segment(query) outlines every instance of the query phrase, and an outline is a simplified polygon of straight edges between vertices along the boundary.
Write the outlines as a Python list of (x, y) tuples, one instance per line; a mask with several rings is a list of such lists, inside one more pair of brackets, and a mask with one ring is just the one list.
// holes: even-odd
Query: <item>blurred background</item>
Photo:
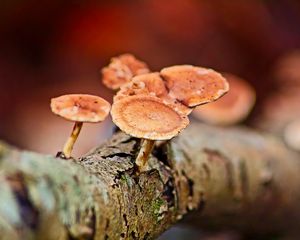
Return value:
[[(280, 133), (283, 125), (299, 117), (300, 83), (300, 53), (296, 50), (300, 48), (300, 0), (255, 0), (251, 1), (235, 0), (221, 0), (217, 1), (205, 0), (145, 0), (141, 1), (117, 0), (113, 1), (19, 0), (1, 0), (0, 6), (0, 138), (16, 146), (44, 153), (54, 154), (61, 149), (72, 128), (72, 124), (53, 115), (49, 109), (50, 98), (69, 93), (89, 93), (99, 95), (111, 101), (113, 93), (101, 84), (100, 69), (109, 63), (111, 57), (127, 52), (132, 53), (142, 60), (148, 63), (152, 70), (159, 70), (164, 67), (176, 64), (191, 64), (213, 68), (219, 71), (233, 73), (245, 79), (254, 86), (257, 94), (257, 100), (254, 110), (244, 124), (262, 129)], [(74, 150), (75, 155), (80, 155), (109, 137), (112, 132), (112, 123), (108, 120), (102, 124), (85, 124)]]
[[(256, 89), (258, 98), (256, 106), (247, 122), (251, 124), (255, 118), (261, 114), (266, 98), (278, 90), (279, 84), (273, 78), (274, 67), (280, 58), (300, 47), (300, 1), (291, 1), (263, 1), (221, 0), (217, 1), (205, 0), (156, 0), (133, 1), (126, 0), (104, 1), (82, 1), (46, 0), (42, 2), (35, 0), (1, 0), (0, 5), (0, 78), (0, 138), (20, 147), (45, 153), (53, 153), (60, 150), (73, 125), (53, 115), (49, 109), (50, 98), (67, 93), (90, 93), (99, 95), (111, 101), (112, 93), (101, 84), (101, 76), (99, 70), (108, 63), (110, 58), (121, 53), (129, 52), (148, 63), (152, 70), (158, 70), (166, 66), (177, 64), (191, 64), (209, 67), (222, 71), (233, 73), (249, 81)], [(75, 155), (81, 154), (111, 135), (111, 124), (109, 120), (102, 124), (85, 124), (75, 148)]]

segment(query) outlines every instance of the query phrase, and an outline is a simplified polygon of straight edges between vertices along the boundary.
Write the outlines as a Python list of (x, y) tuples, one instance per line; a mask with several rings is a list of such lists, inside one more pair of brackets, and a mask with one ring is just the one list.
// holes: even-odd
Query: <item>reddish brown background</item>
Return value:
[[(157, 70), (165, 66), (186, 63), (210, 67), (222, 71), (231, 72), (245, 78), (255, 86), (258, 94), (258, 102), (249, 122), (261, 113), (261, 104), (268, 95), (277, 89), (271, 74), (274, 64), (281, 55), (300, 47), (300, 1), (276, 1), (266, 0), (262, 1), (226, 0), (213, 1), (209, 0), (180, 0), (108, 1), (16, 0), (2, 0), (0, 4), (0, 77), (0, 138), (20, 147), (47, 153), (54, 153), (60, 149), (71, 128), (71, 124), (51, 114), (49, 107), (49, 98), (66, 93), (91, 93), (100, 95), (111, 101), (112, 93), (101, 86), (99, 69), (106, 64), (112, 56), (125, 52), (130, 52), (147, 61), (153, 70)], [(81, 154), (102, 141), (110, 135), (112, 126), (109, 120), (101, 125), (85, 125), (75, 149), (75, 154)]]

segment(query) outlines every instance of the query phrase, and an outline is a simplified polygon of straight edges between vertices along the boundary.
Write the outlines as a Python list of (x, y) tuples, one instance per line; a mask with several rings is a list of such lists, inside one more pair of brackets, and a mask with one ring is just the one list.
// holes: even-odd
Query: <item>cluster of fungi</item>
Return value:
[[(98, 122), (103, 121), (110, 112), (114, 123), (125, 133), (137, 138), (141, 139), (141, 145), (135, 161), (137, 168), (140, 172), (147, 170), (147, 161), (156, 141), (163, 140), (169, 140), (179, 134), (189, 123), (188, 115), (192, 112), (195, 107), (215, 101), (229, 91), (229, 85), (226, 79), (219, 73), (214, 70), (190, 65), (180, 65), (168, 67), (163, 69), (159, 72), (151, 72), (147, 65), (130, 54), (124, 54), (118, 57), (112, 58), (110, 64), (106, 67), (102, 69), (103, 82), (106, 87), (116, 91), (112, 106), (102, 98), (95, 96), (81, 94), (65, 95), (51, 100), (51, 108), (54, 113), (67, 119), (75, 122), (75, 126), (60, 156), (70, 158), (72, 148), (81, 128), (83, 122)], [(254, 101), (251, 97), (250, 101)]]

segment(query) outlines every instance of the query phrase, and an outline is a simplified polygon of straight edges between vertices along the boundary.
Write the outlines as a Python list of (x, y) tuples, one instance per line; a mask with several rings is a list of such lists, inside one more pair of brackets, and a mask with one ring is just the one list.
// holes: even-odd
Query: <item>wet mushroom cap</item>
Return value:
[(184, 104), (189, 107), (194, 107), (203, 104), (211, 102), (216, 100), (225, 94), (229, 90), (229, 86), (225, 78), (220, 74), (213, 70), (195, 66), (189, 65), (179, 65), (165, 68), (160, 71), (161, 75), (166, 82), (166, 85), (169, 91), (170, 96), (175, 98)]
[(175, 136), (190, 123), (189, 122), (188, 118), (184, 115), (176, 111), (171, 107), (163, 103), (161, 99), (153, 96), (138, 95), (134, 96), (128, 97), (114, 103), (112, 107), (111, 113), (113, 121), (121, 130), (130, 135), (139, 138), (155, 140), (168, 140)]
[(51, 108), (52, 112), (66, 119), (71, 121), (82, 122), (100, 122), (104, 120), (108, 115), (111, 107), (109, 103), (105, 100), (100, 97), (86, 94), (68, 94), (70, 95), (65, 95), (55, 98), (51, 98)]
[(256, 97), (255, 90), (244, 80), (238, 77), (231, 74), (222, 74), (226, 78), (230, 85), (230, 91), (224, 96), (217, 101), (209, 104), (197, 107), (193, 112), (193, 116), (204, 121), (205, 122), (214, 124), (225, 125), (233, 124), (241, 121), (247, 117), (254, 105)]
[(135, 58), (133, 55), (129, 54), (124, 54), (117, 57), (112, 58), (110, 64), (102, 69), (103, 81), (104, 85), (109, 88), (114, 90), (118, 89), (124, 84), (130, 81), (132, 77), (149, 72), (149, 69), (147, 65), (143, 62)]

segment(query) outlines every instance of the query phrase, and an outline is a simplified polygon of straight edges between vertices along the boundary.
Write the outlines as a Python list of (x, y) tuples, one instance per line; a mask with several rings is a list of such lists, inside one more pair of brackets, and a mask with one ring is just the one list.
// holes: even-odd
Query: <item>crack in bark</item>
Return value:
[(175, 197), (174, 190), (175, 192), (174, 182), (174, 178), (172, 178), (167, 181), (167, 182), (164, 186), (164, 190), (162, 195), (165, 200), (166, 200), (168, 204), (168, 208), (174, 207), (175, 205)]
[(110, 158), (116, 157), (125, 158), (133, 158), (133, 155), (131, 154), (126, 153), (122, 152), (118, 152), (120, 153), (114, 153), (104, 156), (100, 156), (105, 159)]
[(9, 176), (6, 177), (6, 179), (10, 185), (12, 189), (19, 206), (20, 215), (25, 226), (26, 226), (33, 230), (37, 229), (39, 224), (39, 212), (37, 208), (33, 205), (29, 196), (28, 191), (26, 184), (26, 181), (21, 173), (17, 173), (17, 174)]
[(168, 156), (168, 147), (169, 145), (168, 140), (157, 147), (155, 146), (152, 152), (152, 155), (156, 158), (166, 166), (167, 166), (172, 169), (173, 167), (171, 162)]
[(241, 185), (241, 189), (242, 197), (245, 198), (247, 196), (249, 187), (248, 175), (247, 168), (245, 161), (241, 159), (239, 162), (238, 166), (239, 168), (239, 174)]
[(211, 175), (210, 170), (206, 163), (202, 163), (202, 167), (205, 173), (206, 179), (209, 181), (211, 179)]
[(182, 175), (186, 178), (188, 184), (189, 196), (192, 197), (193, 197), (194, 193), (194, 188), (193, 190), (194, 182), (194, 181), (187, 176), (184, 170), (181, 171)]

